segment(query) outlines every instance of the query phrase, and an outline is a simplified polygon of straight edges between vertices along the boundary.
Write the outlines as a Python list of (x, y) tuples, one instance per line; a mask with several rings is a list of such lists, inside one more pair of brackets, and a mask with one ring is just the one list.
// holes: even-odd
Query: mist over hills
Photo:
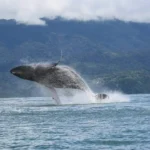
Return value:
[(47, 26), (29, 25), (18, 24), (13, 20), (0, 20), (0, 57), (1, 55), (0, 64), (0, 96), (6, 97), (11, 96), (29, 96), (33, 95), (33, 91), (37, 90), (35, 85), (28, 81), (21, 80), (11, 75), (8, 71), (13, 67), (23, 63), (42, 62), (53, 62), (59, 59), (61, 49), (63, 52), (63, 59), (62, 63), (70, 66), (76, 69), (86, 80), (92, 88), (93, 90), (98, 92), (105, 87), (109, 88), (112, 90), (120, 90), (126, 93), (150, 93), (150, 28), (150, 24), (143, 23), (123, 22), (118, 20), (108, 21), (89, 21), (85, 22), (75, 21), (67, 21), (60, 19), (53, 20), (46, 20)]

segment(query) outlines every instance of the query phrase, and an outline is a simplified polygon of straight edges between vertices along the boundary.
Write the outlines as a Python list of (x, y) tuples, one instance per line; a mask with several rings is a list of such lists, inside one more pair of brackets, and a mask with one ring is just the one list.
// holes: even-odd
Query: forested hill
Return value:
[[(91, 21), (87, 22), (73, 21), (67, 21), (60, 19), (54, 20), (46, 20), (47, 24), (46, 26), (30, 26), (19, 24), (12, 20), (7, 21), (5, 20), (0, 20), (0, 92), (0, 96), (6, 97), (11, 96), (30, 96), (35, 88), (31, 82), (26, 82), (12, 76), (9, 71), (13, 66), (19, 65), (25, 62), (29, 63), (34, 62), (48, 61), (49, 62), (58, 60), (60, 56), (60, 50), (63, 50), (63, 59), (62, 64), (66, 64), (75, 68), (88, 82), (93, 89), (97, 91), (101, 90), (105, 87), (115, 90), (120, 90), (126, 93), (150, 93), (150, 24), (134, 23), (130, 22), (126, 23), (118, 20), (110, 21)], [(19, 85), (23, 85), (27, 84), (21, 88)]]

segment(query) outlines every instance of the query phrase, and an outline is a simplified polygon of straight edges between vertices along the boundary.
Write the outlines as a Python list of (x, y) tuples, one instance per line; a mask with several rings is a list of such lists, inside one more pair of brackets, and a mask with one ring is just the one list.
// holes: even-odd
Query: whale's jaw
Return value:
[(17, 66), (19, 67), (12, 68), (10, 71), (11, 75), (12, 73), (13, 75), (23, 79), (29, 80), (33, 81), (34, 75), (34, 69), (32, 67), (28, 66)]

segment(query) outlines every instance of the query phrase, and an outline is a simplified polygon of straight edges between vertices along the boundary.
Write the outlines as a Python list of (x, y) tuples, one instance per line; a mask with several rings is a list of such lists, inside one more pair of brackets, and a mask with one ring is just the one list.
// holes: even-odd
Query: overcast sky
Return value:
[(73, 19), (86, 21), (87, 20), (97, 20), (101, 19), (103, 20), (114, 19), (119, 19), (124, 21), (145, 22), (150, 22), (150, 0), (0, 0), (0, 19), (14, 19), (18, 22), (20, 23), (31, 24), (39, 24), (44, 26), (45, 22), (39, 19), (42, 18), (46, 18), (53, 19), (59, 16), (60, 17), (67, 19)]

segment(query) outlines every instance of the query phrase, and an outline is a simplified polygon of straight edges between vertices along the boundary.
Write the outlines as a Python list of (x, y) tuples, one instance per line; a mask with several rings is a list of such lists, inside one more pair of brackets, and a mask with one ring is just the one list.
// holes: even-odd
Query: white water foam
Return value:
[(74, 95), (69, 97), (65, 96), (60, 96), (61, 103), (64, 104), (85, 104), (96, 103), (95, 98), (92, 93), (78, 92), (80, 91), (76, 92), (75, 91)]
[[(75, 104), (89, 104), (96, 103), (94, 104), (99, 103), (115, 103), (128, 102), (130, 101), (129, 96), (121, 92), (117, 91), (105, 91), (104, 93), (108, 95), (108, 98), (105, 99), (97, 100), (95, 97), (96, 94), (90, 91), (86, 92), (82, 92), (78, 90), (71, 90), (70, 88), (69, 93), (70, 94), (71, 92), (71, 95), (66, 95), (66, 91), (64, 94), (64, 89), (57, 89), (57, 91), (59, 95), (62, 105), (66, 105), (66, 104), (70, 105)], [(46, 88), (41, 88), (42, 94), (43, 92), (45, 96), (48, 96), (49, 92), (49, 89), (43, 90)], [(68, 93), (68, 90), (67, 91)], [(55, 104), (55, 101), (54, 102)]]
[[(81, 104), (104, 103), (115, 103), (128, 102), (130, 101), (129, 96), (121, 92), (117, 91), (109, 91), (107, 90), (101, 93), (104, 93), (108, 95), (108, 98), (100, 100), (97, 100), (95, 97), (96, 93), (92, 92), (92, 90), (88, 87), (87, 91), (85, 92), (80, 91), (82, 90), (70, 89), (56, 89), (61, 101), (62, 105), (71, 104)], [(41, 94), (41, 96), (51, 97), (49, 90), (49, 89), (44, 87), (39, 84), (37, 84), (38, 89)], [(56, 102), (50, 98), (51, 102), (52, 100), (54, 104)], [(84, 81), (87, 86), (88, 86), (86, 82)]]

